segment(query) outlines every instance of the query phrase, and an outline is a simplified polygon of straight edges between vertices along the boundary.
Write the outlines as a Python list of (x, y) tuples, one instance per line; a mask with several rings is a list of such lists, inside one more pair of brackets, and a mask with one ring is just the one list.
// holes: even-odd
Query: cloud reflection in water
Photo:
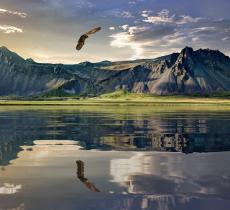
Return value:
[(20, 189), (21, 191), (22, 186), (21, 184), (17, 185), (12, 184), (8, 183), (4, 183), (3, 186), (0, 186), (0, 194), (7, 194), (5, 195), (13, 194), (17, 193)]

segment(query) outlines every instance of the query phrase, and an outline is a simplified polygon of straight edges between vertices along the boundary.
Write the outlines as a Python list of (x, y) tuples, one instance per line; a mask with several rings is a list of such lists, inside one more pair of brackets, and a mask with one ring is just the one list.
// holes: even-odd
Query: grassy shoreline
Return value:
[(173, 105), (184, 105), (188, 106), (193, 105), (211, 105), (226, 106), (230, 106), (230, 99), (226, 99), (204, 98), (181, 97), (147, 97), (145, 98), (98, 98), (82, 99), (76, 100), (78, 99), (65, 99), (59, 100), (55, 99), (51, 100), (0, 100), (0, 106), (5, 106), (9, 105), (14, 106), (18, 105), (29, 106), (51, 106), (55, 105), (56, 106), (66, 106), (89, 105), (121, 105), (144, 106), (149, 106), (160, 105), (164, 106)]
[(182, 96), (155, 96), (148, 94), (139, 94), (121, 91), (117, 91), (111, 93), (105, 94), (95, 97), (79, 97), (75, 96), (67, 97), (53, 97), (21, 98), (0, 98), (0, 106), (8, 105), (17, 106), (15, 105), (31, 106), (35, 105), (36, 106), (63, 106), (98, 105), (120, 105), (141, 106), (163, 106), (174, 105), (178, 106), (179, 105), (187, 105), (185, 106), (194, 105), (211, 105), (226, 106), (230, 106), (230, 98), (226, 97), (222, 98), (208, 97)]

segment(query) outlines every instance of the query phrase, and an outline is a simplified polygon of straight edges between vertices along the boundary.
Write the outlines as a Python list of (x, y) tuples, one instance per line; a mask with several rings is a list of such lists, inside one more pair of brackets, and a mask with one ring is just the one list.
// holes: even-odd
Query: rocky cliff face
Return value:
[(81, 95), (97, 95), (122, 89), (127, 91), (139, 93), (149, 93), (158, 95), (179, 94), (189, 94), (198, 93), (202, 94), (220, 91), (230, 91), (230, 58), (220, 52), (207, 49), (194, 51), (192, 48), (186, 47), (180, 53), (176, 53), (158, 58), (154, 59), (116, 62), (105, 61), (98, 63), (94, 63), (86, 62), (75, 65), (49, 64), (45, 64), (37, 63), (30, 59), (25, 60), (16, 54), (4, 47), (0, 47), (0, 95), (3, 96), (13, 95), (18, 96), (26, 96), (43, 94), (51, 92), (60, 92), (68, 94)]
[(230, 69), (230, 59), (221, 53), (217, 51), (203, 50), (195, 51), (191, 48), (187, 47), (181, 51), (176, 60), (170, 63), (166, 60), (155, 66), (151, 71), (160, 73), (152, 80), (149, 79), (153, 76), (149, 75), (147, 78), (147, 83), (146, 83), (150, 93), (158, 95), (177, 94), (183, 94), (202, 93), (200, 94), (210, 93), (218, 91), (226, 91), (230, 89), (230, 79), (229, 75)]

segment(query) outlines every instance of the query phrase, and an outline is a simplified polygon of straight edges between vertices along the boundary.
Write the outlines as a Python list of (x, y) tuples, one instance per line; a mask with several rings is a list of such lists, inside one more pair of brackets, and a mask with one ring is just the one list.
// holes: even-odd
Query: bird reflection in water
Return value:
[(76, 161), (77, 167), (77, 176), (80, 181), (89, 189), (94, 192), (99, 192), (101, 191), (97, 188), (96, 188), (94, 184), (90, 182), (86, 177), (85, 179), (84, 172), (84, 162), (80, 160), (78, 160)]

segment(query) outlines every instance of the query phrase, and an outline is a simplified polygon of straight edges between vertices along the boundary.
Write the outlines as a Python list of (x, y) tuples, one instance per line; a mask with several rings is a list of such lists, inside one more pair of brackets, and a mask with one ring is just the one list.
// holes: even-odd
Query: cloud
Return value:
[(174, 14), (170, 16), (170, 11), (166, 9), (164, 9), (157, 13), (157, 15), (153, 16), (150, 15), (151, 11), (142, 11), (142, 17), (144, 17), (143, 22), (157, 24), (179, 24), (177, 25), (183, 24), (195, 22), (197, 22), (202, 18), (198, 17), (194, 18), (190, 16), (182, 15), (178, 16), (175, 14)]
[(0, 14), (5, 14), (14, 15), (18, 16), (22, 18), (26, 18), (27, 17), (27, 13), (17, 11), (13, 11), (1, 8), (0, 9)]
[(83, 0), (81, 1), (75, 1), (75, 3), (76, 7), (81, 8), (94, 8), (95, 6), (95, 4), (89, 1)]
[(146, 18), (147, 17), (148, 17), (151, 12), (151, 10), (145, 10), (141, 12), (141, 16)]
[[(0, 32), (3, 32), (5, 34), (20, 33), (24, 32), (23, 31), (22, 29), (11, 25), (2, 24), (1, 26), (0, 24)], [(5, 15), (3, 14), (9, 15), (13, 15), (17, 16), (21, 18), (25, 18), (27, 17), (27, 13), (17, 11), (13, 11), (1, 8), (0, 9), (0, 16), (1, 14)]]
[(111, 30), (115, 30), (115, 28), (116, 27), (112, 26), (108, 28)]
[(128, 3), (130, 5), (135, 5), (140, 2), (144, 2), (146, 0), (129, 0)]
[(133, 5), (134, 5), (138, 2), (134, 1), (129, 1), (128, 4)]
[(217, 30), (216, 27), (207, 27), (203, 26), (205, 27), (200, 27), (191, 29), (191, 32), (189, 33), (194, 34), (201, 34), (199, 35), (204, 34), (209, 34), (215, 32)]
[(117, 48), (132, 48), (132, 55), (129, 57), (136, 58), (152, 58), (177, 51), (178, 52), (185, 46), (192, 46), (195, 48), (211, 48), (226, 49), (223, 41), (228, 41), (230, 36), (229, 31), (230, 20), (220, 20), (197, 17), (192, 17), (183, 14), (179, 15), (175, 14), (171, 15), (169, 10), (165, 9), (158, 12), (156, 16), (151, 16), (152, 11), (148, 10), (143, 10), (140, 14), (142, 21), (138, 22), (130, 23), (119, 26), (121, 31), (110, 36), (111, 39), (110, 46)]
[(186, 34), (180, 31), (176, 31), (175, 33), (165, 36), (162, 38), (162, 42), (165, 43), (161, 45), (164, 46), (164, 44), (167, 48), (168, 46), (175, 47), (178, 43), (182, 43), (186, 42), (187, 36)]
[(230, 37), (229, 36), (227, 37), (222, 38), (223, 41), (230, 41)]
[[(0, 8), (4, 8), (0, 14), (0, 25), (7, 25), (22, 28), (24, 33), (20, 40), (27, 45), (23, 48), (20, 42), (15, 43), (21, 54), (25, 56), (31, 56), (39, 61), (52, 62), (62, 62), (75, 63), (76, 61), (73, 44), (73, 39), (77, 40), (75, 33), (78, 36), (83, 32), (96, 25), (100, 25), (105, 27), (97, 38), (91, 40), (92, 43), (85, 49), (85, 54), (81, 53), (82, 56), (77, 58), (77, 62), (90, 59), (88, 56), (89, 52), (93, 61), (106, 59), (104, 57), (114, 60), (122, 59), (125, 57), (134, 57), (139, 54), (142, 58), (147, 57), (151, 58), (160, 55), (170, 53), (186, 45), (190, 45), (195, 48), (209, 48), (218, 49), (226, 53), (230, 53), (230, 49), (225, 38), (230, 36), (230, 22), (228, 14), (226, 4), (219, 4), (222, 8), (207, 3), (209, 0), (190, 2), (192, 1), (184, 1), (181, 8), (181, 1), (174, 1), (166, 5), (164, 1), (148, 0), (143, 1), (139, 0), (54, 0), (12, 0), (7, 3), (7, 7), (0, 5)], [(10, 14), (6, 14), (6, 9), (15, 10), (12, 8), (17, 8), (18, 12), (28, 12), (31, 18), (26, 18), (26, 25), (18, 25), (20, 17)], [(120, 39), (117, 36), (108, 37), (110, 34), (115, 35), (124, 32), (124, 36), (129, 37), (123, 48), (118, 48), (114, 44), (112, 50), (110, 42)], [(0, 41), (3, 36), (5, 45), (12, 44), (12, 36), (7, 36), (3, 33), (10, 33), (5, 26), (0, 31)], [(31, 53), (32, 49), (39, 49), (46, 53), (48, 49), (52, 49), (47, 54), (50, 58), (41, 58)], [(68, 57), (63, 59), (59, 49), (63, 49)], [(99, 54), (96, 49), (98, 48), (103, 48)], [(125, 29), (118, 26), (129, 25)], [(21, 33), (14, 29), (12, 33)], [(206, 9), (208, 4), (209, 10), (204, 10)], [(110, 54), (103, 52), (108, 52), (110, 49)], [(55, 52), (55, 58), (52, 57)]]
[(130, 27), (127, 28), (127, 29), (129, 33), (133, 35), (134, 34), (136, 34), (144, 32), (150, 29), (147, 27), (142, 26), (144, 27), (132, 26)]
[(134, 17), (131, 12), (127, 11), (120, 11), (122, 12), (118, 12), (116, 15), (117, 17), (128, 18), (134, 18)]
[(51, 7), (52, 8), (57, 8), (55, 9), (60, 8), (69, 7), (81, 9), (88, 8), (94, 8), (96, 5), (90, 1), (84, 0), (57, 0), (53, 1), (53, 0), (52, 1), (44, 0), (43, 3), (47, 6)]
[(111, 41), (110, 46), (118, 48), (122, 48), (127, 47), (131, 48), (134, 52), (134, 53), (131, 58), (131, 59), (135, 59), (140, 57), (142, 54), (142, 45), (141, 45), (133, 40), (134, 37), (135, 36), (127, 32), (121, 32), (112, 35), (109, 37), (113, 38), (113, 41)]
[(110, 44), (111, 47), (120, 48), (128, 47), (133, 50), (133, 55), (129, 58), (132, 59), (137, 59), (143, 56), (144, 52), (144, 48), (150, 45), (154, 44), (154, 40), (146, 40), (138, 39), (138, 34), (140, 34), (148, 30), (148, 28), (146, 27), (130, 26), (126, 24), (119, 27), (120, 28), (124, 31), (122, 32), (120, 32), (110, 35), (110, 38), (114, 39), (110, 42)]
[(197, 33), (197, 32), (206, 31), (212, 31), (216, 30), (216, 27), (211, 26), (213, 27), (207, 27), (203, 26), (205, 27), (194, 28), (193, 31)]
[(6, 34), (18, 33), (22, 33), (24, 31), (20, 28), (18, 28), (14, 26), (6, 25), (0, 25), (0, 31), (1, 31)]
[(155, 16), (148, 16), (150, 15), (149, 13), (151, 12), (143, 11), (142, 13), (142, 17), (146, 18), (142, 21), (149, 23), (153, 23), (157, 24), (162, 23), (172, 23), (174, 18), (174, 16), (169, 17), (169, 10), (165, 9), (161, 11)]
[[(166, 52), (167, 51), (161, 50), (158, 49), (164, 44), (171, 45), (174, 43), (181, 38), (180, 38), (181, 34), (177, 33), (174, 34), (170, 36), (168, 35), (175, 32), (173, 28), (171, 26), (167, 27), (155, 26), (157, 27), (152, 28), (151, 25), (140, 25), (130, 26), (126, 24), (118, 27), (124, 32), (119, 32), (111, 35), (112, 41), (110, 42), (110, 46), (116, 48), (123, 48), (127, 47), (131, 49), (132, 49), (133, 53), (130, 57), (130, 59), (147, 58), (145, 57), (159, 56)], [(167, 39), (171, 39), (170, 43)], [(158, 53), (154, 52), (155, 49)], [(158, 46), (157, 48), (154, 46)], [(155, 48), (154, 50), (151, 48)]]
[(124, 30), (124, 31), (128, 29), (129, 27), (129, 25), (127, 24), (123, 25), (118, 27)]
[(125, 47), (131, 44), (128, 44), (132, 41), (133, 35), (129, 34), (126, 32), (121, 32), (119, 33), (118, 33), (110, 35), (111, 38), (113, 38), (113, 41), (111, 41), (110, 45), (114, 47), (116, 47), (120, 48)]

